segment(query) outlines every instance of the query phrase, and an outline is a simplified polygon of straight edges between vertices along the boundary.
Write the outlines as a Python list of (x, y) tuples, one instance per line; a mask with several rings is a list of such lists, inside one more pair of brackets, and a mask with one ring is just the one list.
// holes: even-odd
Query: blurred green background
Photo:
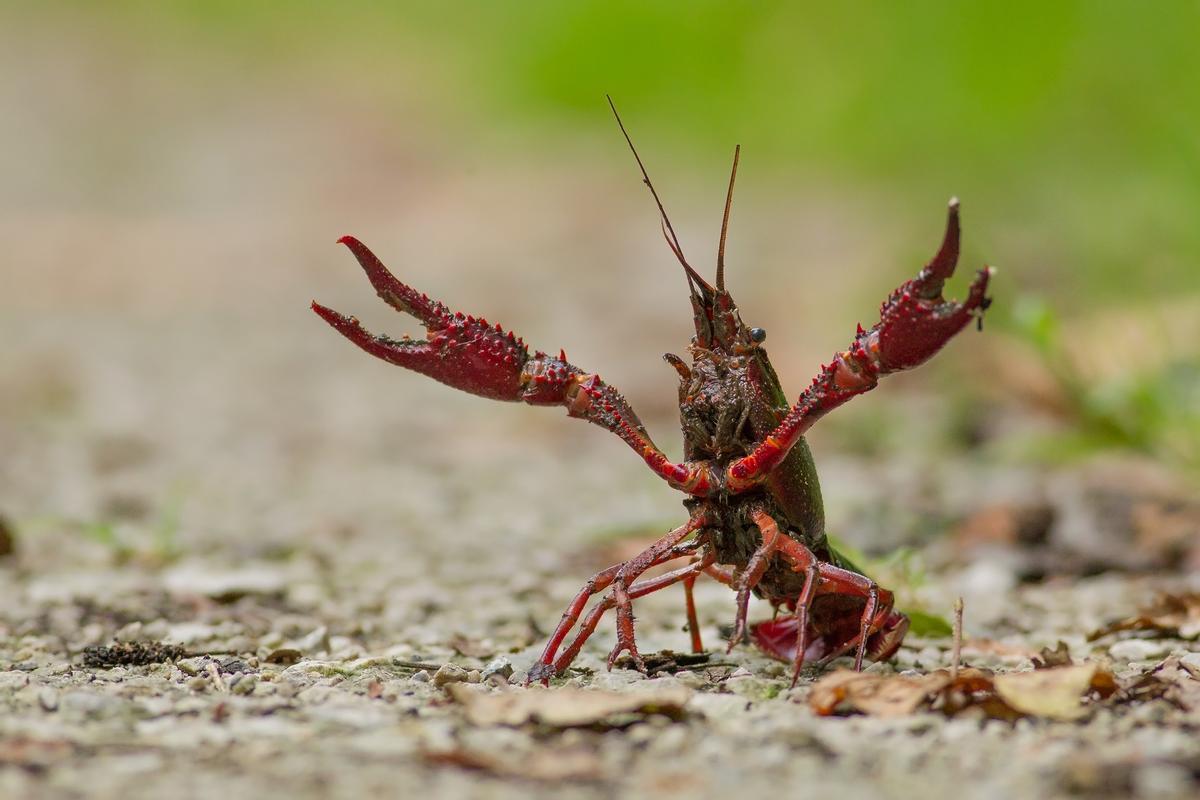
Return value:
[[(222, 213), (263, 224), (290, 218), (325, 249), (302, 243), (307, 269), (333, 276), (327, 242), (352, 225), (401, 225), (425, 202), (414, 174), (446, 189), (415, 231), (451, 227), (457, 234), (429, 235), (423, 246), (451, 254), (441, 268), (467, 277), (466, 261), (486, 255), (492, 276), (510, 274), (518, 295), (549, 297), (552, 279), (596, 289), (586, 265), (621, 263), (607, 278), (641, 292), (638, 269), (672, 270), (665, 249), (642, 268), (626, 261), (628, 239), (655, 247), (655, 219), (602, 98), (613, 94), (698, 262), (710, 258), (733, 143), (744, 146), (730, 254), (759, 320), (796, 317), (772, 328), (772, 344), (797, 360), (789, 391), (806, 383), (807, 357), (835, 348), (885, 293), (933, 252), (947, 196), (964, 200), (966, 269), (988, 261), (1001, 267), (992, 317), (1001, 347), (989, 357), (992, 403), (1018, 399), (1056, 418), (1064, 436), (1040, 452), (1056, 455), (1114, 447), (1142, 452), (1195, 471), (1200, 458), (1198, 352), (1200, 293), (1200, 4), (1192, 2), (835, 4), (766, 2), (266, 3), (206, 1), (6, 4), (5, 188), (0, 199), (12, 220), (41, 224), (66, 209), (188, 218), (195, 236)], [(514, 301), (501, 310), (517, 329), (555, 330), (533, 304)], [(644, 319), (633, 316), (611, 343), (614, 352), (634, 351)], [(989, 391), (942, 374), (932, 386), (959, 387), (972, 402)], [(607, 336), (598, 314), (577, 319), (591, 338)], [(536, 218), (564, 201), (573, 209), (568, 221)], [(478, 230), (502, 203), (505, 223)], [(478, 232), (474, 250), (446, 242)], [(374, 219), (352, 214), (367, 197)], [(47, 304), (67, 278), (46, 288)], [(538, 225), (561, 231), (539, 239)], [(616, 291), (596, 301), (620, 304)]]
[[(107, 2), (102, 13), (90, 2), (66, 13), (103, 14), (98, 22), (132, 35), (145, 57), (199, 70), (214, 59), (249, 76), (270, 72), (301, 85), (315, 73), (337, 74), (354, 94), (372, 94), (380, 113), (400, 116), (411, 106), (411, 92), (453, 119), (451, 137), (469, 127), (472, 146), (495, 148), (496, 159), (580, 137), (613, 137), (602, 95), (614, 94), (655, 163), (717, 176), (735, 141), (745, 147), (747, 177), (787, 170), (794, 178), (864, 185), (905, 207), (915, 198), (956, 193), (966, 198), (973, 216), (995, 224), (1039, 228), (1038, 247), (994, 256), (1018, 270), (1023, 285), (1060, 290), (1063, 299), (1079, 306), (1153, 299), (1195, 286), (1200, 246), (1200, 6), (1194, 3), (1064, 2), (853, 4), (761, 2), (261, 3), (217, 2)], [(1074, 268), (1058, 275), (1048, 266), (1065, 264)]]

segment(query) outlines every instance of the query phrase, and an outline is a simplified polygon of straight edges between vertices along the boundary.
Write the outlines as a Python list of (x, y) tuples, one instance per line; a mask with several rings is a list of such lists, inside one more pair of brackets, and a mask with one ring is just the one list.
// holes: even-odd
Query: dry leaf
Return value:
[(1034, 667), (1039, 670), (1074, 665), (1067, 644), (1060, 640), (1052, 651), (1049, 647), (1042, 648), (1039, 655), (1032, 659)]
[(984, 670), (964, 668), (955, 679), (947, 669), (920, 676), (862, 674), (843, 669), (826, 676), (813, 685), (808, 704), (817, 714), (828, 715), (843, 711), (855, 711), (878, 717), (897, 717), (921, 711), (940, 711), (950, 717), (971, 708), (995, 719), (1013, 719), (1024, 715), (1058, 719), (1076, 719), (1083, 714), (1082, 700), (1093, 691), (1106, 698), (1118, 688), (1111, 673), (1095, 664), (1077, 666), (1051, 667), (1036, 671), (995, 676)]
[(54, 739), (37, 739), (19, 736), (11, 739), (0, 740), (0, 767), (7, 766), (40, 769), (47, 767), (68, 757), (74, 752), (74, 746), (66, 740)]
[(927, 702), (950, 682), (949, 673), (939, 672), (921, 676), (877, 675), (842, 669), (823, 677), (813, 686), (808, 698), (809, 705), (818, 715), (827, 716), (833, 714), (842, 706), (873, 716), (894, 717), (911, 714)]
[(489, 659), (495, 655), (496, 647), (490, 643), (470, 638), (460, 634), (454, 634), (448, 644), (460, 655), (473, 658)]
[(463, 707), (467, 720), (476, 725), (500, 725), (517, 726), (530, 722), (557, 727), (576, 727), (604, 723), (608, 718), (622, 714), (661, 714), (674, 718), (680, 718), (691, 693), (684, 687), (665, 687), (657, 689), (616, 692), (565, 687), (552, 690), (516, 690), (497, 693), (489, 693), (466, 684), (457, 683), (446, 686), (451, 697)]
[(1082, 701), (1093, 689), (1107, 697), (1117, 689), (1112, 674), (1095, 663), (1086, 663), (1076, 666), (1058, 667), (1032, 671), (999, 675), (994, 678), (995, 693), (1011, 708), (1026, 715), (1067, 721), (1078, 719), (1087, 713)]
[(1191, 639), (1200, 637), (1200, 591), (1179, 594), (1163, 593), (1151, 604), (1141, 609), (1138, 615), (1111, 623), (1091, 633), (1088, 638), (1090, 642), (1112, 633), (1129, 630), (1148, 630), (1167, 636)]
[(964, 656), (971, 654), (990, 655), (997, 655), (1003, 657), (1014, 657), (1035, 658), (1038, 654), (1026, 646), (1002, 642), (986, 638), (965, 640), (962, 650)]
[(1054, 507), (1045, 503), (1000, 504), (980, 509), (964, 520), (954, 533), (956, 546), (968, 551), (987, 546), (1002, 545), (1017, 547), (1045, 544), (1055, 521), (1056, 511)]
[(500, 777), (552, 782), (573, 781), (596, 781), (603, 777), (602, 763), (596, 751), (579, 747), (570, 748), (539, 749), (521, 758), (504, 758), (497, 755), (462, 748), (446, 751), (433, 751), (424, 753), (424, 758), (430, 762), (486, 772)]
[(1127, 685), (1123, 686), (1114, 699), (1120, 702), (1144, 702), (1157, 699), (1163, 699), (1187, 711), (1200, 711), (1200, 680), (1187, 663), (1183, 662), (1176, 656), (1170, 656), (1151, 671), (1140, 676)]

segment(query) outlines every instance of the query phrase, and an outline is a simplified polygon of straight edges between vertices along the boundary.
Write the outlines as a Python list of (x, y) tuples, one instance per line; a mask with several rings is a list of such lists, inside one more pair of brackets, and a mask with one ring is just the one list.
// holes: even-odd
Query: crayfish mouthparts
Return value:
[[(570, 666), (608, 611), (616, 609), (617, 644), (606, 659), (610, 669), (623, 651), (638, 668), (645, 669), (634, 636), (633, 600), (676, 584), (683, 585), (692, 649), (699, 652), (702, 646), (692, 586), (703, 575), (725, 584), (736, 592), (735, 645), (745, 631), (765, 653), (792, 663), (794, 680), (805, 663), (822, 664), (853, 651), (856, 670), (864, 661), (888, 659), (900, 648), (909, 624), (890, 593), (854, 567), (827, 542), (818, 476), (803, 435), (821, 418), (854, 397), (876, 388), (882, 377), (923, 364), (989, 307), (990, 267), (978, 271), (963, 302), (946, 300), (942, 290), (958, 264), (960, 229), (958, 200), (951, 200), (943, 240), (933, 259), (883, 301), (878, 322), (867, 330), (860, 325), (848, 347), (836, 353), (790, 407), (762, 343), (766, 330), (746, 327), (724, 281), (724, 249), (734, 177), (730, 177), (715, 286), (691, 268), (659, 202), (664, 234), (688, 281), (696, 332), (689, 349), (691, 366), (673, 354), (665, 357), (679, 375), (679, 405), (686, 459), (674, 463), (655, 444), (623, 395), (599, 376), (568, 361), (565, 353), (530, 352), (520, 337), (481, 318), (455, 311), (397, 279), (361, 241), (349, 236), (339, 239), (354, 255), (381, 300), (425, 325), (426, 340), (372, 335), (355, 319), (313, 302), (312, 309), (341, 335), (369, 354), (469, 393), (496, 400), (554, 406), (619, 436), (657, 476), (687, 495), (688, 521), (658, 539), (633, 558), (595, 573), (572, 599), (527, 677), (544, 683)], [(749, 597), (754, 592), (787, 614), (751, 625), (747, 621)], [(664, 573), (650, 571), (683, 559), (683, 563)]]

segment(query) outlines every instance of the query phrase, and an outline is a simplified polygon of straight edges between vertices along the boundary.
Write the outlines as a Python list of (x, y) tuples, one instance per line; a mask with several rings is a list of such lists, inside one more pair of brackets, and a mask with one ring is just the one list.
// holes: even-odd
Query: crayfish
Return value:
[[(657, 205), (663, 234), (688, 281), (695, 331), (689, 349), (690, 363), (672, 353), (663, 356), (679, 375), (678, 397), (684, 442), (684, 460), (674, 463), (655, 444), (622, 394), (598, 376), (569, 362), (564, 353), (531, 352), (520, 338), (483, 318), (457, 313), (397, 279), (366, 246), (350, 235), (338, 240), (354, 254), (381, 299), (423, 323), (427, 340), (371, 335), (356, 320), (313, 302), (313, 310), (341, 334), (368, 353), (461, 390), (492, 399), (564, 407), (568, 413), (617, 434), (662, 480), (683, 493), (688, 519), (633, 558), (593, 574), (570, 603), (528, 677), (543, 682), (567, 669), (608, 610), (615, 609), (617, 642), (608, 657), (609, 669), (624, 651), (645, 672), (635, 640), (633, 600), (677, 583), (683, 584), (692, 648), (702, 650), (693, 594), (694, 581), (703, 573), (736, 591), (736, 616), (729, 648), (745, 639), (751, 592), (771, 603), (776, 616), (749, 627), (750, 638), (766, 653), (793, 664), (793, 683), (806, 662), (824, 663), (853, 651), (855, 670), (866, 660), (888, 659), (898, 650), (908, 628), (908, 618), (894, 608), (893, 594), (870, 579), (832, 547), (826, 535), (819, 479), (804, 434), (821, 417), (854, 397), (874, 388), (881, 377), (925, 362), (988, 307), (989, 267), (978, 272), (963, 303), (944, 300), (943, 285), (956, 269), (960, 235), (958, 202), (951, 200), (943, 241), (934, 258), (883, 302), (878, 324), (858, 331), (849, 346), (834, 357), (790, 406), (764, 347), (765, 330), (746, 326), (725, 284), (724, 252), (740, 146), (735, 152), (726, 199), (714, 282), (710, 283), (690, 265), (636, 149), (618, 116), (617, 121)], [(649, 569), (683, 558), (683, 565), (654, 577), (642, 577)], [(584, 616), (589, 599), (603, 595)], [(559, 651), (578, 622), (573, 638)]]

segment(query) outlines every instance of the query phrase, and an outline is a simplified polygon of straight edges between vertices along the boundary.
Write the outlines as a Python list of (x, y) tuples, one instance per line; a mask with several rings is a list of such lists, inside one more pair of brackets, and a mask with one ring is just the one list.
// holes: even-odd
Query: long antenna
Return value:
[(725, 287), (724, 278), (724, 256), (733, 194), (740, 154), (740, 144), (735, 147), (735, 151), (724, 210), (717, 259), (716, 284), (718, 290), (724, 291)]
[(661, 201), (649, 177), (648, 173), (616, 108), (611, 96), (606, 94), (606, 98), (621, 131), (638, 165), (643, 177), (643, 181), (650, 191), (660, 212), (661, 219), (664, 229), (664, 234), (672, 251), (686, 271), (690, 283), (694, 283), (701, 294), (711, 293), (712, 288), (691, 266), (685, 259), (680, 242)]

